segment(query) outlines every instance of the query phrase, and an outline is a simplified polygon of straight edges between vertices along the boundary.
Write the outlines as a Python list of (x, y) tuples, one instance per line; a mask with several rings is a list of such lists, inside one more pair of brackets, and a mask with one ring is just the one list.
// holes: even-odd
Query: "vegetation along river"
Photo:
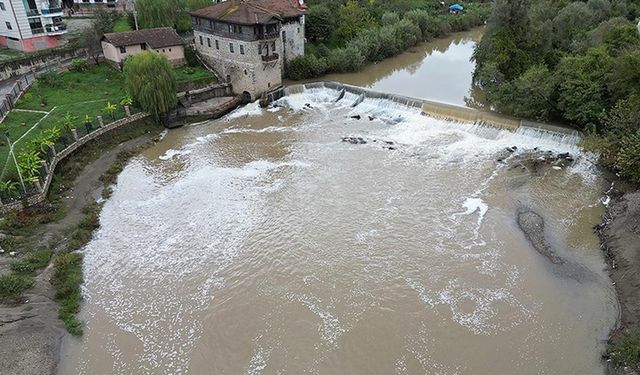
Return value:
[[(276, 107), (262, 110), (255, 103), (239, 109), (222, 119), (169, 131), (162, 140), (132, 160), (119, 177), (114, 194), (103, 206), (101, 226), (85, 250), (83, 318), (87, 324), (83, 338), (66, 338), (59, 368), (60, 374), (308, 374), (603, 374), (600, 356), (617, 315), (617, 303), (592, 226), (600, 221), (604, 181), (592, 165), (590, 156), (579, 152), (577, 137), (523, 128), (515, 132), (479, 126), (452, 123), (423, 116), (416, 110), (387, 101), (370, 99), (352, 108), (357, 98), (349, 93), (337, 103), (338, 91), (316, 88), (281, 99)], [(371, 67), (361, 73), (328, 77), (375, 89), (460, 104), (468, 94), (473, 64), (468, 61), (478, 30), (421, 48)], [(555, 257), (544, 257), (518, 226), (518, 212), (533, 210), (545, 219), (545, 235)], [(538, 163), (548, 150), (553, 155), (568, 152), (574, 160)]]

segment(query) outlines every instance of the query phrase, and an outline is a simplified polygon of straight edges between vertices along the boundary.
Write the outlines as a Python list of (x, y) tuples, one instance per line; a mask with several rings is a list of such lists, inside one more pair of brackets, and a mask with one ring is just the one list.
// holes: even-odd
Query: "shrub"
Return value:
[(0, 301), (8, 302), (17, 300), (21, 297), (23, 292), (31, 288), (34, 283), (32, 279), (26, 276), (21, 275), (9, 274), (0, 275)]
[(297, 80), (318, 76), (324, 74), (327, 69), (327, 61), (323, 58), (319, 58), (313, 55), (307, 55), (295, 58), (290, 61), (287, 67), (287, 76), (292, 79)]
[(63, 86), (64, 82), (61, 75), (55, 71), (48, 71), (40, 75), (37, 79), (38, 82), (45, 86), (56, 88)]
[(387, 12), (386, 14), (385, 12), (381, 18), (381, 24), (386, 26), (389, 25), (394, 25), (400, 22), (400, 17), (394, 12)]
[(82, 255), (78, 253), (63, 253), (56, 256), (54, 272), (52, 279), (52, 283), (55, 289), (55, 298), (60, 302), (59, 317), (64, 321), (66, 329), (73, 335), (82, 335), (81, 323), (77, 319), (75, 315), (79, 311), (82, 298), (80, 288), (82, 281)]
[(200, 63), (197, 57), (196, 53), (194, 49), (190, 47), (185, 47), (184, 51), (185, 55), (185, 59), (189, 67), (196, 67), (200, 65)]
[(328, 65), (331, 71), (338, 72), (351, 72), (359, 70), (364, 64), (366, 62), (364, 57), (358, 49), (353, 47), (349, 47), (345, 48), (340, 48), (332, 50), (328, 59)]
[(410, 21), (414, 24), (419, 27), (424, 40), (430, 39), (431, 33), (429, 29), (429, 24), (430, 20), (429, 13), (423, 10), (412, 10), (407, 13), (404, 18)]
[(636, 132), (623, 137), (620, 145), (620, 149), (616, 158), (615, 165), (623, 176), (635, 181), (640, 182), (640, 130), (637, 130)]
[(70, 69), (72, 71), (79, 72), (83, 72), (87, 70), (88, 70), (88, 65), (85, 59), (74, 59), (71, 64)]

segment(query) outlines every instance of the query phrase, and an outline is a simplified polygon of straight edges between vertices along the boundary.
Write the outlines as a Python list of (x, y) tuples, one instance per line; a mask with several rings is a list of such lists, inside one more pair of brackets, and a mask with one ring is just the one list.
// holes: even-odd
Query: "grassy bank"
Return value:
[[(82, 325), (76, 316), (81, 306), (82, 262), (82, 254), (77, 252), (91, 240), (94, 230), (99, 227), (99, 216), (102, 205), (94, 202), (87, 205), (76, 220), (76, 215), (70, 216), (63, 204), (63, 197), (67, 195), (74, 182), (86, 166), (114, 147), (125, 141), (150, 133), (154, 138), (163, 130), (161, 126), (149, 120), (142, 120), (116, 130), (101, 138), (89, 142), (58, 165), (49, 193), (48, 202), (22, 211), (15, 211), (6, 215), (0, 223), (0, 231), (8, 236), (0, 240), (0, 245), (7, 251), (17, 251), (16, 259), (11, 263), (10, 272), (0, 275), (0, 301), (10, 303), (20, 303), (24, 292), (30, 289), (34, 284), (34, 277), (53, 260), (54, 267), (51, 283), (60, 307), (59, 316), (71, 334), (79, 336), (82, 332)], [(118, 153), (115, 161), (100, 178), (105, 186), (115, 183), (117, 175), (124, 167), (129, 159), (136, 154), (136, 149)], [(48, 233), (45, 224), (55, 225), (70, 222), (56, 233)], [(47, 233), (51, 237), (45, 244), (41, 244), (42, 239)]]
[[(369, 8), (363, 8), (356, 2), (348, 1), (346, 5), (336, 5), (318, 4), (310, 9), (306, 29), (314, 43), (307, 44), (305, 56), (294, 59), (287, 65), (286, 71), (287, 77), (296, 80), (313, 78), (329, 73), (353, 72), (362, 69), (367, 63), (374, 63), (401, 53), (421, 42), (448, 35), (453, 32), (464, 31), (483, 24), (491, 13), (491, 4), (479, 3), (465, 3), (465, 13), (449, 14), (446, 7), (434, 7), (429, 3), (419, 1), (407, 6), (407, 11), (396, 11), (398, 4), (387, 5), (377, 8), (373, 5)], [(331, 23), (331, 13), (340, 15), (338, 23)], [(328, 26), (319, 32), (320, 24)], [(347, 29), (345, 24), (354, 24)], [(320, 12), (329, 13), (323, 16)]]

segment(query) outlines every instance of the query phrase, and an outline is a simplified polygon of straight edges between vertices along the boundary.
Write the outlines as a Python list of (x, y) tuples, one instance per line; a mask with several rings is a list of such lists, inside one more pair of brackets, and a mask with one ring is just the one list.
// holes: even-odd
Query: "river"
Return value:
[[(120, 175), (113, 195), (104, 205), (100, 227), (84, 251), (84, 301), (81, 317), (87, 324), (82, 338), (65, 338), (59, 372), (63, 374), (581, 374), (604, 374), (600, 356), (617, 315), (616, 297), (605, 271), (598, 240), (590, 228), (600, 220), (604, 183), (588, 156), (580, 153), (576, 137), (537, 132), (517, 132), (443, 121), (420, 115), (417, 110), (383, 100), (367, 99), (355, 108), (352, 94), (335, 103), (339, 92), (317, 88), (280, 99), (280, 107), (263, 110), (253, 103), (221, 119), (168, 131), (162, 140), (131, 161)], [(469, 93), (471, 62), (459, 70), (467, 73), (450, 77), (468, 82), (466, 88), (450, 89), (443, 77), (433, 92), (423, 79), (452, 67), (431, 67), (433, 61), (458, 61), (476, 38), (437, 40), (439, 51), (412, 53), (379, 64), (360, 74), (332, 78), (403, 94), (460, 104)], [(547, 239), (560, 256), (581, 269), (579, 275), (562, 273), (531, 247), (515, 221), (517, 211), (526, 206), (545, 217)], [(576, 160), (570, 165), (545, 165), (533, 170), (522, 161), (539, 157), (537, 150), (571, 153)], [(343, 143), (342, 137), (362, 137), (364, 144)], [(504, 150), (517, 145), (513, 154)]]

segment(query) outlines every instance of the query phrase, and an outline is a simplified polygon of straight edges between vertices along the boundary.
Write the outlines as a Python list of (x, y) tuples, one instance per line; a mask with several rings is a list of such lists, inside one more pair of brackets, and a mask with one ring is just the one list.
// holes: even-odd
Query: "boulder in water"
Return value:
[(361, 137), (343, 137), (342, 140), (342, 142), (344, 142), (352, 144), (365, 144), (368, 142)]
[(361, 119), (361, 115), (354, 115), (350, 117), (353, 119), (359, 120)]

